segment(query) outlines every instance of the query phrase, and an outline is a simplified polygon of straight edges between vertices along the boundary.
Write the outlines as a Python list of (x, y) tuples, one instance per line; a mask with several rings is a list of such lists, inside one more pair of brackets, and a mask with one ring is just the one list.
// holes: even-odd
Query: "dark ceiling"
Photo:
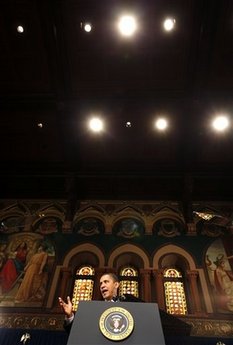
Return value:
[[(0, 0), (0, 51), (1, 171), (1, 198), (64, 197), (69, 191), (80, 198), (171, 199), (189, 198), (217, 200), (232, 200), (233, 192), (232, 162), (233, 134), (233, 124), (227, 133), (217, 135), (210, 128), (210, 119), (218, 113), (227, 113), (233, 121), (233, 39), (233, 0), (135, 0)], [(124, 10), (136, 13), (140, 24), (137, 34), (133, 39), (122, 39), (116, 32), (115, 21)], [(86, 128), (87, 119), (91, 113), (101, 114), (106, 122), (106, 131), (101, 135), (92, 135)], [(153, 119), (160, 114), (168, 115), (170, 123), (169, 130), (161, 135), (152, 128)], [(162, 21), (168, 14), (176, 19), (176, 29), (169, 34), (162, 31)], [(89, 20), (93, 25), (92, 33), (87, 34), (80, 25)], [(19, 34), (15, 28), (20, 24), (24, 26), (24, 34)], [(126, 121), (132, 121), (131, 129), (125, 126)], [(43, 128), (38, 127), (37, 123), (43, 123)]]

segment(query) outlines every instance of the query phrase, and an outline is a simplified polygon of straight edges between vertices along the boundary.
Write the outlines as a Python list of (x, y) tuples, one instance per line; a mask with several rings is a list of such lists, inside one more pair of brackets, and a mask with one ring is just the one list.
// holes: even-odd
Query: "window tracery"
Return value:
[(74, 284), (72, 299), (73, 310), (75, 311), (78, 309), (78, 305), (79, 301), (85, 301), (92, 300), (94, 283), (94, 279), (95, 271), (93, 267), (87, 265), (81, 267), (77, 269)]
[(187, 305), (184, 286), (183, 277), (181, 271), (178, 270), (174, 268), (169, 268), (164, 270), (164, 283), (165, 299), (166, 309), (167, 313), (172, 314), (184, 315), (187, 314)]
[(120, 271), (120, 279), (119, 294), (121, 295), (130, 294), (136, 297), (139, 297), (139, 292), (138, 275), (138, 271), (134, 268), (130, 266), (129, 266), (122, 268)]

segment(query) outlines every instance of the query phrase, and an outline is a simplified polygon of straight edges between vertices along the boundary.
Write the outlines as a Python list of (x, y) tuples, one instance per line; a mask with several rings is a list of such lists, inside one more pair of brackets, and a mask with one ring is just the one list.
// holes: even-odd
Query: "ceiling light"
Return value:
[(120, 18), (118, 25), (119, 30), (122, 35), (128, 37), (132, 36), (136, 30), (137, 27), (135, 18), (134, 17), (129, 15), (125, 15)]
[(170, 31), (174, 29), (175, 23), (175, 19), (171, 18), (166, 18), (163, 24), (165, 31)]
[(223, 115), (221, 116), (219, 116), (214, 119), (212, 123), (213, 128), (218, 131), (222, 131), (226, 130), (229, 125), (229, 121), (227, 117), (228, 116)]
[(103, 121), (98, 118), (92, 118), (89, 123), (89, 127), (92, 131), (97, 132), (101, 132), (103, 129)]
[(129, 128), (132, 126), (131, 122), (129, 121), (126, 122), (126, 127)]
[(160, 118), (156, 120), (155, 125), (155, 126), (157, 129), (162, 131), (166, 129), (168, 125), (167, 120), (163, 118)]
[(84, 30), (89, 33), (92, 29), (92, 25), (89, 23), (85, 23), (84, 26)]
[(41, 127), (42, 129), (43, 125), (42, 123), (38, 123), (37, 125), (40, 129)]
[(24, 27), (20, 25), (18, 26), (17, 27), (17, 32), (19, 33), (23, 33), (24, 31)]

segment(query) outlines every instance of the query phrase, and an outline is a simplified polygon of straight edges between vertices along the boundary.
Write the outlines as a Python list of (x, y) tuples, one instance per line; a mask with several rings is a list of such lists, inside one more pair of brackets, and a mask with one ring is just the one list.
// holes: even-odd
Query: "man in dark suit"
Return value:
[[(118, 296), (119, 280), (117, 276), (113, 273), (109, 273), (107, 274), (103, 274), (100, 279), (100, 291), (102, 296), (105, 301), (114, 302), (120, 301), (129, 302), (142, 302), (144, 301), (140, 300), (133, 296), (127, 294), (122, 296)], [(69, 295), (66, 302), (60, 296), (59, 299), (59, 303), (65, 315), (65, 319), (64, 328), (69, 332), (74, 318), (74, 314), (72, 309), (72, 305)]]

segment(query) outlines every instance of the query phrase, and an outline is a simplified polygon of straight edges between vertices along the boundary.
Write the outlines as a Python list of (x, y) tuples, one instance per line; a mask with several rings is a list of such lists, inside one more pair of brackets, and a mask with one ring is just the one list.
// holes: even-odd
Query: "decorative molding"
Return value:
[(48, 315), (38, 314), (26, 314), (14, 313), (16, 314), (8, 313), (2, 313), (0, 316), (0, 328), (11, 328), (30, 329), (34, 329), (57, 330), (62, 330), (63, 328), (64, 318), (64, 314), (60, 315), (56, 314), (57, 315), (52, 315), (46, 314)]
[(114, 267), (114, 260), (119, 256), (122, 254), (127, 253), (132, 253), (136, 254), (143, 260), (144, 266), (143, 268), (146, 269), (150, 268), (150, 265), (148, 256), (145, 252), (145, 251), (138, 247), (138, 246), (130, 244), (125, 244), (127, 245), (122, 245), (116, 248), (111, 254), (108, 260), (108, 267)]
[[(64, 318), (63, 314), (26, 314), (14, 313), (16, 314), (8, 313), (0, 314), (0, 328), (10, 328), (33, 329), (58, 330), (63, 330), (63, 326)], [(233, 321), (229, 320), (198, 319), (193, 319), (188, 317), (183, 317), (182, 320), (192, 326), (191, 336), (206, 337), (218, 337), (233, 338)]]
[(104, 267), (105, 265), (105, 258), (101, 250), (95, 245), (89, 243), (85, 243), (85, 244), (78, 245), (68, 252), (69, 253), (65, 256), (63, 264), (64, 267), (68, 267), (69, 265), (69, 263), (73, 256), (83, 251), (83, 252), (87, 252), (89, 251), (93, 253), (98, 257), (99, 263), (99, 267)]
[(196, 269), (196, 265), (194, 260), (192, 256), (185, 250), (179, 246), (171, 244), (169, 244), (161, 247), (160, 249), (156, 250), (155, 254), (153, 258), (153, 268), (158, 269), (159, 267), (159, 259), (164, 255), (170, 253), (178, 254), (186, 259), (189, 265), (189, 269), (191, 270), (195, 270)]
[[(229, 224), (223, 223), (221, 227), (216, 224), (212, 223), (208, 225), (204, 222), (199, 225), (198, 218), (192, 223), (186, 223), (178, 202), (165, 201), (159, 200), (155, 201), (141, 200), (136, 201), (130, 200), (123, 201), (115, 200), (94, 200), (80, 201), (80, 207), (75, 210), (74, 214), (68, 219), (65, 215), (70, 212), (72, 207), (66, 199), (54, 201), (48, 199), (42, 200), (33, 199), (29, 200), (23, 200), (19, 202), (15, 200), (0, 200), (2, 202), (0, 210), (0, 221), (9, 217), (18, 217), (22, 222), (20, 229), (16, 226), (11, 229), (4, 229), (3, 225), (0, 230), (7, 234), (23, 231), (26, 232), (33, 232), (36, 225), (43, 218), (52, 217), (56, 217), (62, 222), (62, 233), (67, 234), (72, 234), (75, 224), (81, 219), (89, 217), (95, 217), (99, 219), (103, 222), (105, 230), (105, 234), (111, 234), (115, 223), (122, 218), (135, 218), (141, 221), (144, 225), (145, 231), (144, 235), (149, 235), (153, 236), (153, 227), (158, 220), (167, 219), (173, 219), (183, 224), (187, 232), (181, 235), (190, 236), (197, 236), (204, 235), (210, 237), (218, 237), (222, 234), (233, 233), (233, 227)], [(218, 214), (223, 214), (222, 207), (232, 208), (230, 203), (225, 204), (216, 203), (215, 210), (219, 209)], [(195, 209), (210, 209), (207, 203), (204, 204), (196, 203), (191, 206)], [(161, 234), (167, 237), (173, 237), (163, 231)], [(228, 217), (223, 217), (224, 222), (228, 221)]]
[(194, 319), (196, 320), (190, 319), (185, 317), (184, 320), (182, 317), (182, 320), (186, 322), (190, 325), (192, 326), (191, 336), (213, 337), (233, 337), (233, 321), (231, 320), (222, 320), (200, 319)]

